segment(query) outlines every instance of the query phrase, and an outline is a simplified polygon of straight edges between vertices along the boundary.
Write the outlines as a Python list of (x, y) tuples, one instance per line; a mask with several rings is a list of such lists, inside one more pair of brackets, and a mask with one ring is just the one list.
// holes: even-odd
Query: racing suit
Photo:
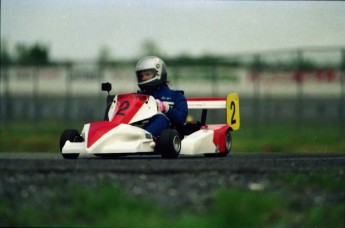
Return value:
[(144, 127), (144, 129), (151, 133), (154, 137), (158, 137), (163, 130), (169, 128), (184, 125), (188, 114), (187, 102), (183, 91), (173, 90), (170, 89), (167, 84), (163, 84), (152, 90), (137, 91), (142, 94), (151, 95), (156, 99), (158, 99), (163, 102), (167, 102), (169, 104), (169, 108), (167, 112), (156, 115), (150, 119), (148, 123)]

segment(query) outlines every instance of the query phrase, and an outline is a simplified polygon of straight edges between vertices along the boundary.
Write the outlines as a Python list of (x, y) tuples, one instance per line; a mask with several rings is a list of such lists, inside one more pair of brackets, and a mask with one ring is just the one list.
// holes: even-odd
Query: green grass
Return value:
[[(242, 126), (240, 130), (233, 133), (233, 152), (287, 152), (306, 153), (310, 152), (314, 153), (345, 152), (345, 136), (338, 125), (301, 125), (298, 129), (295, 125), (283, 124), (272, 124), (263, 126)], [(13, 152), (11, 151), (56, 152), (59, 150), (59, 141), (62, 131), (67, 128), (73, 128), (80, 131), (83, 127), (83, 123), (75, 123), (70, 125), (65, 123), (55, 122), (49, 122), (45, 123), (41, 122), (37, 124), (23, 122), (21, 123), (0, 124), (0, 151)]]
[(225, 227), (229, 226), (234, 227), (259, 227), (267, 225), (277, 225), (281, 223), (289, 223), (292, 221), (284, 221), (285, 219), (289, 220), (291, 212), (288, 207), (288, 202), (283, 198), (276, 194), (270, 194), (263, 192), (255, 192), (237, 189), (223, 189), (218, 192), (214, 201), (211, 207), (211, 212), (207, 215), (203, 217), (191, 216), (183, 221), (198, 225), (194, 227)]
[[(342, 227), (344, 223), (343, 216), (345, 212), (345, 206), (341, 201), (334, 204), (317, 205), (307, 204), (302, 207), (295, 207), (300, 203), (295, 199), (287, 196), (288, 192), (256, 191), (251, 191), (247, 189), (229, 188), (216, 191), (214, 199), (211, 203), (209, 212), (196, 214), (186, 208), (182, 213), (172, 215), (166, 210), (162, 209), (145, 199), (132, 198), (124, 194), (116, 187), (103, 183), (96, 189), (92, 189), (79, 185), (61, 186), (55, 189), (54, 195), (48, 200), (43, 199), (44, 203), (33, 200), (29, 197), (20, 202), (14, 203), (8, 198), (0, 198), (0, 206), (1, 226), (51, 226), (76, 227), (85, 226), (108, 227), (112, 226), (121, 227), (194, 227), (202, 228), (213, 227), (289, 227), (293, 226), (304, 227)], [(306, 182), (302, 178), (297, 181), (303, 180), (305, 185), (311, 184), (322, 189), (324, 182), (313, 179)], [(284, 181), (291, 182), (292, 175), (288, 175)], [(293, 186), (287, 190), (295, 190)]]
[(272, 125), (258, 126), (251, 126), (251, 128), (247, 126), (242, 127), (240, 130), (233, 133), (233, 139), (234, 151), (249, 152), (284, 152), (307, 153), (317, 153), (340, 152), (345, 152), (345, 136), (338, 125), (329, 125), (305, 124), (298, 127), (294, 125), (284, 124), (270, 124)]
[(142, 200), (141, 201), (122, 195), (118, 189), (104, 183), (97, 191), (78, 186), (71, 186), (63, 191), (63, 187), (59, 187), (51, 201), (47, 202), (43, 205), (35, 201), (26, 200), (14, 208), (8, 199), (0, 199), (0, 214), (2, 218), (1, 225), (12, 226), (61, 226), (65, 227), (76, 226), (86, 226), (109, 227), (115, 225), (119, 227), (137, 227), (143, 224), (143, 227), (158, 227), (158, 224), (164, 224), (163, 216), (161, 212), (158, 208), (152, 206), (149, 202)]
[[(319, 189), (327, 193), (336, 192), (340, 190), (345, 190), (345, 182), (340, 179), (344, 177), (344, 170), (332, 170), (331, 168), (326, 171), (318, 171), (310, 173), (303, 174), (294, 172), (279, 173), (277, 176), (277, 180), (278, 180), (288, 187), (293, 189), (299, 192), (304, 191), (310, 191), (313, 189)], [(329, 174), (333, 171), (333, 175)], [(337, 175), (338, 171), (341, 175)], [(305, 184), (308, 183), (308, 185)]]
[(84, 123), (77, 123), (70, 125), (64, 123), (58, 122), (43, 122), (36, 124), (29, 122), (23, 122), (17, 123), (11, 122), (13, 123), (1, 124), (0, 129), (0, 151), (13, 152), (17, 151), (22, 152), (55, 152), (59, 151), (59, 144), (60, 136), (64, 129), (69, 128), (73, 128), (81, 131)]

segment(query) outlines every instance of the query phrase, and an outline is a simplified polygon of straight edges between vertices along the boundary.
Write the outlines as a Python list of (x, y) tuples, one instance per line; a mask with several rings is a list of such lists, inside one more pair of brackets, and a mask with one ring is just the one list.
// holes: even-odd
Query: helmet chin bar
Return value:
[(153, 89), (158, 86), (164, 83), (160, 79), (160, 77), (157, 73), (156, 76), (155, 76), (151, 79), (145, 81), (139, 82), (138, 83), (139, 88), (144, 90), (147, 89)]
[(142, 90), (146, 91), (150, 91), (154, 90), (158, 88), (163, 84), (166, 82), (155, 81), (155, 83), (143, 84), (138, 84), (139, 88)]

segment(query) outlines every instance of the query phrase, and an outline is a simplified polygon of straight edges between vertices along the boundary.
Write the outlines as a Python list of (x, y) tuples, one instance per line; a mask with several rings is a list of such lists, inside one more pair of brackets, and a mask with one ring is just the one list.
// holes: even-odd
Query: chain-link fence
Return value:
[[(172, 64), (166, 61), (168, 68), (168, 76), (171, 88), (185, 91), (186, 97), (225, 97), (228, 93), (235, 92), (239, 94), (242, 124), (258, 129), (267, 124), (295, 124), (296, 128), (303, 123), (314, 123), (331, 124), (345, 130), (345, 48), (315, 48), (313, 49), (290, 50), (250, 55), (239, 55), (226, 58), (221, 58), (208, 64), (190, 64), (182, 61)], [(36, 122), (48, 120), (62, 120), (67, 122), (76, 120), (85, 121), (93, 121), (101, 119), (104, 115), (105, 101), (106, 94), (100, 90), (100, 84), (107, 81), (113, 84), (113, 93), (125, 93), (138, 91), (134, 71), (135, 63), (123, 64), (98, 64), (90, 62), (76, 63), (66, 65), (42, 66), (1, 66), (1, 102), (0, 119), (3, 124), (13, 120), (18, 121), (24, 120)], [(213, 118), (222, 122), (223, 118), (222, 114), (215, 114)]]

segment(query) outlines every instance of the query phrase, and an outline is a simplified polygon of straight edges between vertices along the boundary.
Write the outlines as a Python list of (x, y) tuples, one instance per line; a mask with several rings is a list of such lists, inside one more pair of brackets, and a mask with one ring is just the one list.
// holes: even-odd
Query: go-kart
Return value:
[[(108, 92), (106, 113), (105, 120), (85, 124), (81, 133), (73, 129), (68, 129), (63, 132), (60, 139), (60, 148), (62, 156), (66, 159), (76, 159), (81, 154), (90, 154), (100, 156), (104, 158), (135, 154), (159, 154), (164, 158), (177, 158), (180, 154), (187, 155), (225, 156), (231, 151), (232, 145), (232, 141), (231, 132), (239, 129), (240, 125), (239, 104), (239, 99), (237, 93), (230, 94), (225, 98), (191, 98), (187, 99), (188, 109), (202, 109), (201, 121), (188, 122), (183, 126), (164, 130), (158, 138), (155, 138), (143, 128), (150, 118), (156, 115), (165, 115), (158, 111), (156, 101), (154, 97), (147, 95), (134, 93), (126, 94), (110, 95), (111, 87), (111, 83), (102, 83), (102, 90)], [(225, 124), (206, 125), (207, 109), (226, 109), (227, 119)]]

